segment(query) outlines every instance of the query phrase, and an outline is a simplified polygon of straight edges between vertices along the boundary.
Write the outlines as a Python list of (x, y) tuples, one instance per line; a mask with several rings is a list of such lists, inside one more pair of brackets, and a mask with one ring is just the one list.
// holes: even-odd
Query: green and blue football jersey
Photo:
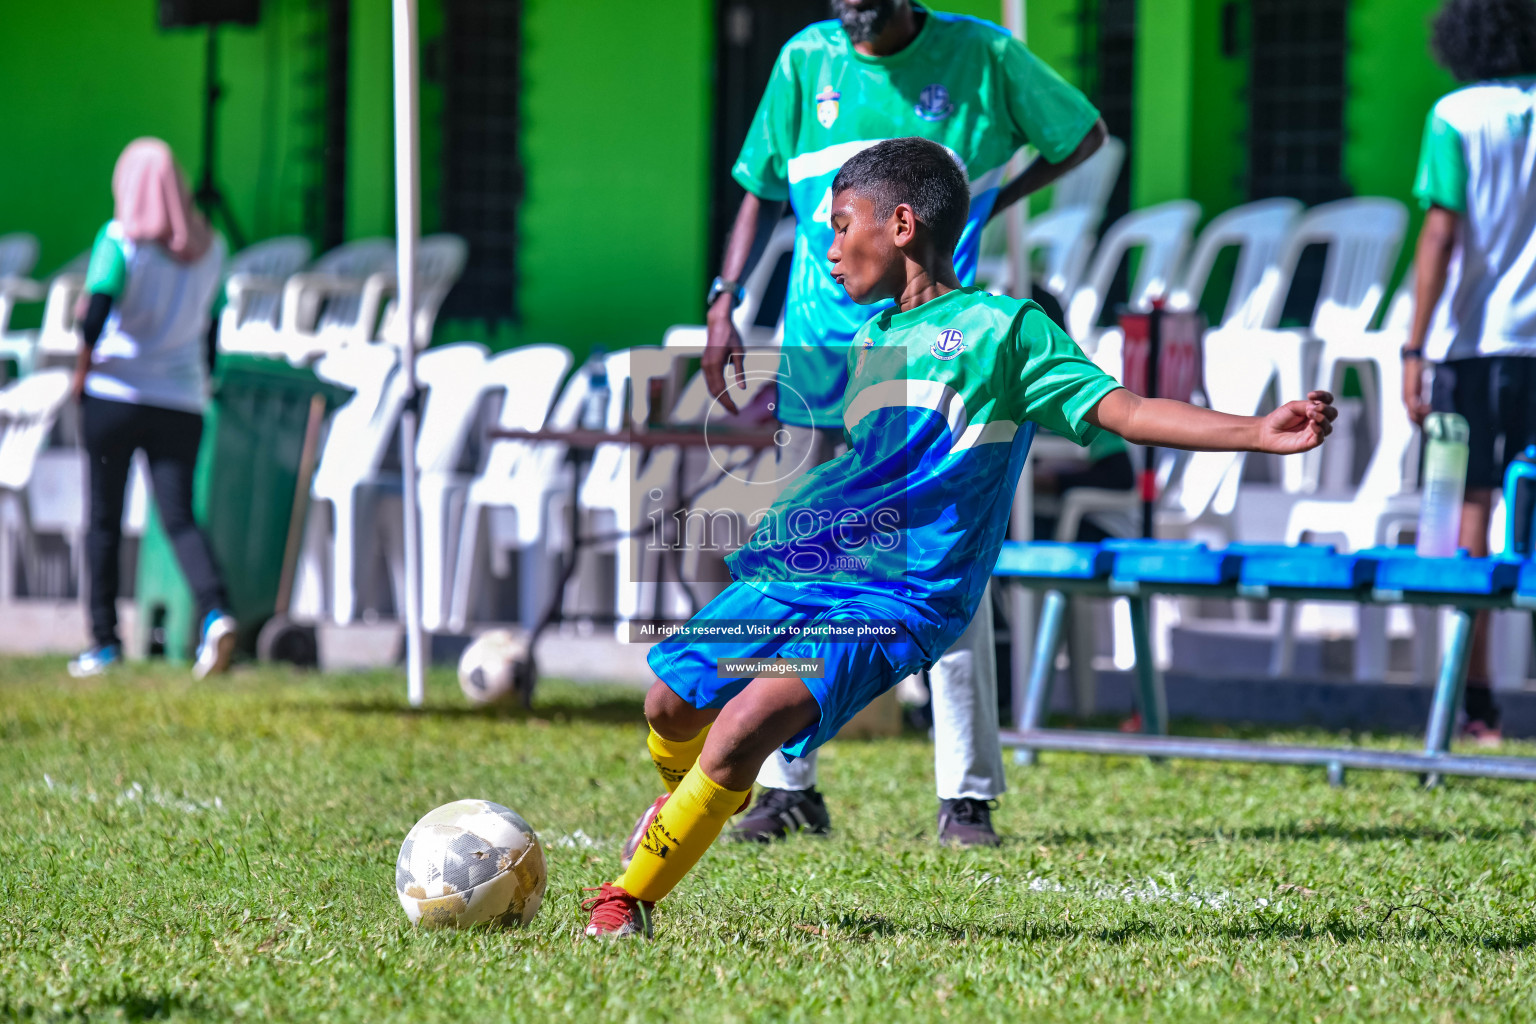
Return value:
[(1084, 418), (1103, 397), (1118, 387), (1035, 303), (962, 287), (903, 313), (890, 309), (861, 328), (850, 351), (849, 382), (841, 421), (851, 445), (845, 453), (799, 477), (773, 504), (746, 545), (726, 559), (736, 580), (789, 605), (804, 605), (806, 600), (861, 601), (903, 621), (930, 660), (942, 654), (964, 629), (979, 603), (1007, 531), (1014, 494), (1036, 423), (1083, 444), (1096, 432)]
[(743, 187), (763, 199), (790, 201), (798, 223), (784, 322), (784, 356), (780, 371), (780, 420), (798, 426), (833, 426), (846, 385), (846, 348), (859, 328), (879, 310), (858, 306), (829, 275), (831, 183), (842, 164), (855, 153), (890, 138), (920, 136), (945, 145), (968, 173), (972, 193), (969, 219), (956, 252), (955, 267), (963, 283), (974, 281), (982, 229), (992, 210), (1008, 159), (1023, 145), (1032, 144), (1046, 159), (1057, 163), (1072, 153), (1099, 117), (1087, 99), (1003, 29), (980, 19), (927, 11), (916, 39), (896, 54), (877, 58), (856, 52), (836, 20), (812, 24), (784, 46), (732, 174)]

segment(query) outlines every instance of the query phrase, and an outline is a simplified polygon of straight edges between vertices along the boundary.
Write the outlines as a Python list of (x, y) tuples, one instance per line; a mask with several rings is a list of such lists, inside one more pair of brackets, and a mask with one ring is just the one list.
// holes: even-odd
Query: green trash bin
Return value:
[[(322, 381), (311, 371), (280, 360), (234, 354), (221, 354), (213, 382), (213, 397), (206, 414), (193, 487), (193, 515), (206, 534), (229, 596), (229, 611), (240, 623), (240, 648), (253, 652), (258, 631), (274, 612), (312, 399), (322, 397), (328, 417), (352, 392)], [(163, 651), (168, 660), (189, 660), (194, 656), (199, 624), (194, 599), (151, 499), (148, 518), (139, 551), (136, 590), (141, 650), (153, 650), (153, 630), (163, 628)]]

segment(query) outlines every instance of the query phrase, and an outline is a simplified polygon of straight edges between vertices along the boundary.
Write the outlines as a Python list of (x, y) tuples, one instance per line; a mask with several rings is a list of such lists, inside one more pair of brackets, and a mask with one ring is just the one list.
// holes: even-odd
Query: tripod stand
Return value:
[(201, 175), (194, 194), (195, 199), (212, 221), (217, 215), (234, 250), (242, 249), (246, 242), (226, 198), (216, 183), (215, 158), (216, 106), (223, 92), (218, 79), (217, 23), (210, 23), (207, 28), (205, 67)]

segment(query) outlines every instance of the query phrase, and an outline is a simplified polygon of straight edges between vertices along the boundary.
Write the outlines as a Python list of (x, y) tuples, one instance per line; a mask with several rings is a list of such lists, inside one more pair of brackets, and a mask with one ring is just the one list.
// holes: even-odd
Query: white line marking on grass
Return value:
[[(1030, 875), (1023, 884), (1028, 891), (1040, 893), (1054, 893), (1100, 901), (1131, 903), (1171, 903), (1211, 910), (1256, 910), (1268, 908), (1270, 900), (1260, 897), (1249, 901), (1226, 891), (1186, 890), (1148, 878), (1143, 883), (1091, 883), (1087, 885), (1067, 885), (1048, 877)], [(983, 882), (1004, 881), (993, 876), (983, 877)]]
[[(157, 806), (189, 814), (208, 812), (222, 812), (224, 808), (221, 798), (216, 796), (211, 800), (194, 800), (173, 796), (155, 786), (147, 789), (136, 780), (115, 796), (112, 801), (120, 807), (135, 803)], [(73, 800), (94, 803), (100, 802), (101, 796), (94, 791), (84, 791), (77, 785), (57, 781), (45, 772), (43, 778), (45, 789), (52, 794)]]

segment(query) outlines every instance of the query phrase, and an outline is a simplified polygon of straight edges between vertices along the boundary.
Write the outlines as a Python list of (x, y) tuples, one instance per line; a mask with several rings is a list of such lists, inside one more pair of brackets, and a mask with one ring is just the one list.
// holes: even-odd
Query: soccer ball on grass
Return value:
[(422, 817), (406, 836), (397, 859), (396, 879), (397, 895), (412, 924), (427, 927), (465, 927), (482, 924), (519, 927), (531, 921), (539, 909), (547, 882), (547, 864), (537, 836), (524, 819), (507, 807), (489, 801), (469, 799), (445, 804)]
[(505, 629), (494, 629), (484, 632), (465, 648), (459, 663), (458, 674), (461, 690), (470, 703), (481, 706), (507, 704), (519, 699), (526, 705), (532, 696), (534, 667), (527, 639), (523, 634)]

